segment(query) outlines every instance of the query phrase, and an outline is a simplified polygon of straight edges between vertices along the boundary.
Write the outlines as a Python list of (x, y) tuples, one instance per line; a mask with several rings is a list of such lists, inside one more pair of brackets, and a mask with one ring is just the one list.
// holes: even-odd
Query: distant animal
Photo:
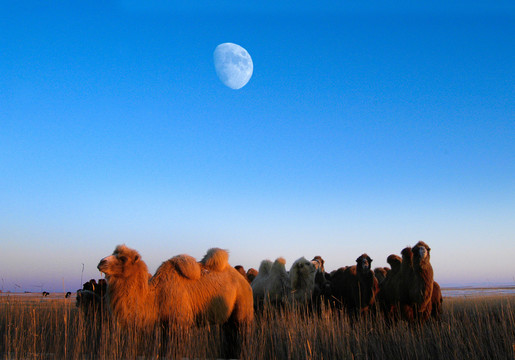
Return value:
[(433, 269), (430, 262), (430, 252), (431, 250), (427, 244), (420, 240), (412, 249), (413, 259), (413, 268), (410, 288), (409, 293), (410, 305), (412, 306), (413, 314), (417, 319), (426, 320), (430, 317), (432, 309), (432, 297), (434, 281)]
[(114, 318), (123, 325), (133, 325), (143, 328), (159, 323), (188, 326), (198, 322), (220, 323), (218, 324), (230, 323), (236, 326), (247, 324), (253, 321), (253, 302), (251, 286), (228, 262), (228, 251), (216, 248), (211, 248), (200, 262), (188, 255), (179, 255), (163, 262), (154, 275), (149, 279), (147, 266), (137, 251), (124, 245), (118, 245), (112, 255), (103, 258), (98, 265), (98, 269), (106, 275), (108, 303)]
[(317, 271), (324, 272), (325, 272), (325, 270), (324, 266), (325, 262), (321, 256), (317, 255), (311, 261), (314, 265)]
[(266, 301), (274, 305), (280, 305), (285, 303), (291, 290), (290, 284), (290, 280), (285, 268), (286, 260), (280, 256), (273, 263), (269, 260), (263, 260), (260, 265), (258, 274), (251, 284), (254, 298), (255, 307), (260, 308)]
[(412, 320), (414, 315), (413, 310), (410, 299), (410, 291), (413, 275), (413, 255), (412, 248), (408, 246), (404, 248), (401, 252), (402, 259), (400, 271), (398, 280), (396, 283), (396, 297), (397, 307), (398, 311), (403, 318), (408, 320)]
[(349, 314), (367, 313), (374, 306), (376, 296), (379, 290), (378, 283), (371, 268), (372, 259), (366, 254), (363, 254), (355, 260), (357, 264), (346, 268), (341, 268), (336, 271), (332, 277), (331, 291), (333, 296), (336, 300), (336, 305), (345, 307)]
[(98, 316), (106, 311), (107, 309), (105, 305), (106, 301), (106, 297), (107, 285), (105, 279), (99, 279), (98, 284), (95, 279), (90, 279), (88, 282), (84, 283), (82, 289), (77, 290), (76, 295), (76, 307), (82, 310), (82, 311), (86, 317)]
[(255, 279), (258, 274), (258, 271), (256, 269), (252, 268), (251, 268), (247, 270), (247, 278), (250, 284)]
[(384, 280), (385, 279), (387, 274), (390, 270), (389, 268), (385, 267), (378, 267), (374, 269), (374, 274), (380, 285)]
[(289, 273), (291, 294), (290, 298), (300, 303), (304, 304), (311, 303), (312, 298), (315, 287), (315, 275), (317, 270), (314, 264), (303, 257), (301, 257), (294, 262), (291, 267)]
[(321, 303), (328, 300), (331, 295), (331, 291), (330, 274), (326, 273), (324, 266), (325, 262), (322, 257), (317, 255), (311, 261), (315, 266), (316, 270), (315, 275), (315, 285), (312, 298), (315, 306), (319, 307)]
[(50, 293), (46, 291), (43, 291), (42, 294), (43, 297), (45, 297), (49, 296)]
[(379, 283), (380, 291), (378, 295), (378, 301), (383, 312), (387, 317), (392, 318), (396, 316), (399, 301), (397, 293), (399, 287), (402, 258), (394, 254), (390, 254), (387, 259), (387, 263), (391, 266), (391, 270), (386, 275), (383, 281)]
[(245, 271), (243, 266), (241, 265), (237, 265), (234, 267), (248, 282), (247, 273)]
[(83, 284), (83, 290), (94, 291), (97, 286), (97, 283), (95, 279), (90, 279), (89, 281)]
[(443, 298), (439, 284), (435, 281), (433, 283), (433, 290), (431, 300), (432, 306), (431, 313), (431, 317), (437, 320), (440, 319), (440, 318), (442, 311)]
[(67, 292), (65, 295), (65, 298), (69, 298), (71, 296), (71, 292)]

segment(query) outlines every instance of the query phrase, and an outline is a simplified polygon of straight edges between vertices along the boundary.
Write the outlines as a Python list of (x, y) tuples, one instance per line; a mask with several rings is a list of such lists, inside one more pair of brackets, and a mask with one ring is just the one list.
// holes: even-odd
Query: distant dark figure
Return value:
[(369, 312), (375, 303), (376, 296), (379, 291), (378, 282), (371, 268), (372, 259), (366, 254), (363, 254), (355, 260), (358, 265), (338, 269), (332, 277), (331, 291), (337, 307), (344, 307), (349, 314), (356, 314)]
[(243, 266), (241, 265), (237, 265), (234, 267), (248, 282), (247, 274)]
[(104, 305), (106, 290), (107, 292), (107, 284), (105, 279), (101, 279), (97, 282), (95, 279), (91, 279), (91, 280), (83, 284), (83, 288), (78, 290), (77, 289), (76, 302), (76, 306), (82, 310), (86, 316), (93, 314), (100, 314), (103, 308), (105, 310), (105, 303)]
[(97, 288), (97, 283), (95, 279), (90, 279), (89, 281), (83, 284), (83, 290), (93, 291), (94, 293), (96, 286)]
[(71, 292), (67, 292), (65, 295), (65, 298), (69, 298), (71, 296)]
[(422, 321), (426, 320), (430, 317), (432, 309), (432, 295), (434, 282), (433, 275), (433, 270), (430, 261), (430, 247), (425, 243), (420, 241), (412, 248), (413, 258), (413, 269), (411, 285), (409, 293), (410, 299), (410, 305), (412, 306), (414, 317)]
[(439, 284), (435, 281), (433, 283), (433, 290), (431, 300), (432, 304), (431, 317), (437, 320), (439, 320), (442, 312), (442, 308), (443, 298)]
[(399, 301), (397, 294), (398, 288), (400, 287), (401, 275), (400, 277), (401, 270), (402, 258), (394, 254), (390, 254), (387, 259), (388, 264), (391, 266), (391, 270), (386, 275), (385, 279), (379, 284), (380, 288), (380, 291), (378, 295), (378, 301), (382, 310), (386, 317), (390, 318), (394, 318), (398, 315), (397, 309)]
[(377, 280), (379, 285), (385, 280), (387, 274), (390, 270), (390, 268), (384, 267), (378, 267), (374, 269), (374, 274)]
[(310, 261), (314, 264), (316, 269), (323, 273), (325, 272), (324, 265), (325, 262), (321, 256), (317, 255)]
[(396, 294), (396, 298), (398, 305), (398, 310), (404, 319), (413, 319), (413, 310), (411, 306), (410, 301), (409, 295), (413, 273), (413, 255), (411, 247), (405, 247), (401, 252), (402, 257), (401, 268), (399, 276), (399, 280), (396, 285), (397, 285)]
[(327, 302), (330, 298), (331, 294), (331, 289), (330, 274), (326, 273), (324, 266), (325, 262), (322, 257), (317, 255), (311, 261), (315, 266), (316, 270), (315, 277), (315, 285), (313, 293), (313, 303), (318, 309), (323, 302)]
[(102, 278), (103, 279), (99, 279), (98, 284), (98, 290), (95, 290), (102, 296), (104, 296), (107, 292), (107, 283), (106, 279)]
[[(415, 320), (424, 321), (431, 317), (433, 302), (441, 304), (438, 298), (438, 290), (435, 294), (436, 299), (433, 301), (433, 289), (434, 285), (433, 270), (430, 261), (430, 247), (425, 243), (420, 241), (412, 248), (408, 247), (402, 250), (402, 261), (398, 295), (400, 306), (400, 311), (404, 319), (411, 321)], [(439, 312), (441, 307), (434, 311)]]
[(247, 272), (247, 278), (250, 284), (256, 278), (258, 274), (258, 270), (257, 270), (254, 268), (249, 268)]
[(49, 292), (45, 291), (43, 291), (42, 294), (43, 297), (45, 297), (49, 296)]

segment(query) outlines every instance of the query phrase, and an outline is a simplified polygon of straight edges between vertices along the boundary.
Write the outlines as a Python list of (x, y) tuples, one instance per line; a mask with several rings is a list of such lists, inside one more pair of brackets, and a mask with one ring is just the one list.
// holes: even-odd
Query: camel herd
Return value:
[(379, 310), (390, 320), (425, 321), (432, 317), (438, 319), (442, 310), (442, 297), (440, 287), (434, 280), (430, 257), (430, 247), (420, 240), (415, 246), (403, 248), (400, 255), (391, 254), (386, 260), (390, 267), (372, 269), (372, 259), (366, 254), (359, 255), (355, 265), (342, 267), (329, 273), (324, 270), (324, 261), (319, 255), (310, 260), (302, 257), (295, 261), (287, 272), (284, 258), (278, 258), (274, 261), (262, 260), (258, 272), (254, 269), (244, 270), (242, 266), (231, 267), (228, 262), (228, 251), (216, 248), (210, 249), (200, 262), (188, 255), (179, 255), (163, 262), (154, 275), (150, 274), (146, 265), (137, 251), (124, 245), (117, 246), (113, 254), (102, 259), (97, 267), (105, 276), (105, 280), (92, 280), (84, 285), (83, 289), (77, 291), (77, 306), (87, 311), (98, 311), (104, 308), (122, 325), (133, 325), (143, 328), (159, 323), (185, 325), (200, 323), (231, 324), (238, 326), (247, 325), (253, 321), (254, 313), (259, 311), (265, 303), (280, 306), (291, 304), (306, 306), (316, 310), (323, 306), (345, 310), (350, 316), (373, 315)]

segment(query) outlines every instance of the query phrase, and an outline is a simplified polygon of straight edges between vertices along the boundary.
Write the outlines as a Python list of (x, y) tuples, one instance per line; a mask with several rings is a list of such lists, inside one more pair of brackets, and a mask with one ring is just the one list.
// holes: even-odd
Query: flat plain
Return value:
[[(515, 294), (485, 295), (480, 294), (473, 296), (444, 296), (443, 315), (439, 321), (429, 321), (423, 324), (400, 321), (390, 323), (379, 313), (369, 317), (354, 320), (341, 311), (324, 308), (318, 311), (295, 306), (289, 306), (279, 309), (267, 307), (257, 315), (254, 323), (248, 331), (240, 334), (241, 349), (239, 357), (245, 359), (505, 359), (515, 359)], [(193, 358), (198, 359), (222, 357), (222, 328), (218, 326), (201, 326), (175, 331), (158, 326), (147, 331), (120, 328), (109, 316), (100, 316), (94, 312), (87, 315), (76, 307), (74, 295), (68, 299), (58, 292), (44, 298), (41, 294), (4, 294), (0, 294), (0, 357), (6, 359), (48, 359), (59, 358), (82, 359), (114, 359)]]

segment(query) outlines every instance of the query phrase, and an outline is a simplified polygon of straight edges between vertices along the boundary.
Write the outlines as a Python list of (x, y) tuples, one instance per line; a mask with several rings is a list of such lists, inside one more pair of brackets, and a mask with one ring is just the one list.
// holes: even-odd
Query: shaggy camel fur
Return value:
[(314, 265), (317, 271), (324, 273), (325, 271), (324, 264), (325, 262), (321, 256), (317, 255), (311, 261)]
[(313, 300), (315, 305), (319, 306), (324, 300), (328, 300), (331, 295), (331, 291), (330, 274), (325, 272), (324, 264), (325, 262), (322, 257), (317, 255), (310, 261), (315, 265), (316, 269), (315, 278), (315, 285), (313, 293)]
[(369, 311), (375, 303), (376, 296), (379, 291), (378, 282), (371, 268), (372, 259), (366, 254), (363, 254), (356, 259), (357, 265), (352, 266), (345, 268), (338, 269), (332, 278), (332, 293), (335, 298), (343, 304), (349, 313), (365, 313)]
[(95, 313), (99, 313), (104, 307), (104, 301), (107, 288), (107, 284), (105, 279), (99, 279), (98, 284), (95, 279), (92, 279), (87, 282), (83, 284), (82, 290), (77, 290), (76, 297), (76, 307), (80, 308), (86, 316), (91, 315), (91, 312)]
[(245, 271), (243, 266), (241, 265), (237, 265), (234, 267), (248, 282), (247, 273)]
[(413, 260), (413, 270), (411, 280), (411, 285), (409, 293), (410, 304), (413, 310), (414, 317), (421, 320), (427, 320), (431, 314), (432, 306), (432, 296), (434, 280), (433, 275), (433, 269), (430, 263), (430, 249), (428, 245), (422, 241), (420, 241), (412, 248)]
[(281, 257), (276, 259), (273, 264), (270, 260), (263, 260), (260, 265), (258, 274), (251, 284), (253, 292), (255, 305), (258, 307), (265, 301), (269, 301), (274, 304), (283, 304), (290, 292), (290, 280), (285, 268), (285, 259)]
[(258, 273), (256, 269), (252, 268), (245, 272), (245, 271), (244, 267), (240, 265), (236, 265), (235, 268), (249, 283), (249, 284), (252, 283), (252, 282), (257, 275)]
[(200, 263), (188, 255), (178, 255), (162, 263), (154, 275), (149, 279), (147, 267), (138, 252), (123, 245), (118, 245), (112, 255), (103, 258), (98, 265), (98, 269), (106, 275), (108, 285), (107, 292), (110, 310), (115, 318), (124, 325), (134, 324), (138, 327), (151, 326), (159, 322), (167, 324), (193, 325), (196, 321), (201, 322), (247, 324), (253, 320), (253, 306), (252, 291), (249, 284), (233, 267), (229, 266), (227, 250), (211, 249)]
[(246, 275), (249, 282), (250, 284), (255, 279), (258, 274), (258, 270), (254, 269), (255, 268), (250, 268), (249, 270), (248, 268)]
[(427, 320), (431, 314), (432, 310), (432, 297), (434, 281), (433, 276), (433, 270), (430, 261), (430, 247), (420, 240), (413, 248), (407, 247), (401, 251), (402, 261), (400, 277), (397, 289), (397, 298), (399, 302), (401, 314), (406, 320)]
[(399, 312), (402, 317), (409, 320), (413, 319), (413, 310), (410, 303), (410, 295), (409, 295), (413, 273), (413, 255), (411, 247), (405, 247), (401, 252), (402, 260), (400, 272), (398, 278), (395, 285), (396, 287), (396, 293), (395, 300), (398, 307)]
[(314, 264), (303, 257), (301, 257), (295, 261), (289, 271), (291, 294), (291, 298), (296, 301), (302, 303), (306, 303), (311, 301), (315, 285), (315, 279), (316, 269)]
[(391, 266), (391, 270), (387, 274), (384, 280), (380, 285), (380, 291), (378, 295), (378, 299), (381, 308), (386, 316), (394, 316), (396, 307), (398, 302), (397, 291), (399, 285), (402, 260), (402, 258), (397, 255), (393, 254), (388, 256), (387, 263)]
[(442, 312), (442, 307), (443, 299), (441, 291), (439, 284), (435, 281), (434, 283), (433, 281), (433, 289), (431, 302), (432, 304), (431, 317), (438, 320), (439, 319)]
[(375, 276), (378, 281), (379, 285), (384, 281), (387, 275), (387, 274), (390, 270), (389, 268), (385, 267), (378, 267), (374, 269), (374, 274)]

